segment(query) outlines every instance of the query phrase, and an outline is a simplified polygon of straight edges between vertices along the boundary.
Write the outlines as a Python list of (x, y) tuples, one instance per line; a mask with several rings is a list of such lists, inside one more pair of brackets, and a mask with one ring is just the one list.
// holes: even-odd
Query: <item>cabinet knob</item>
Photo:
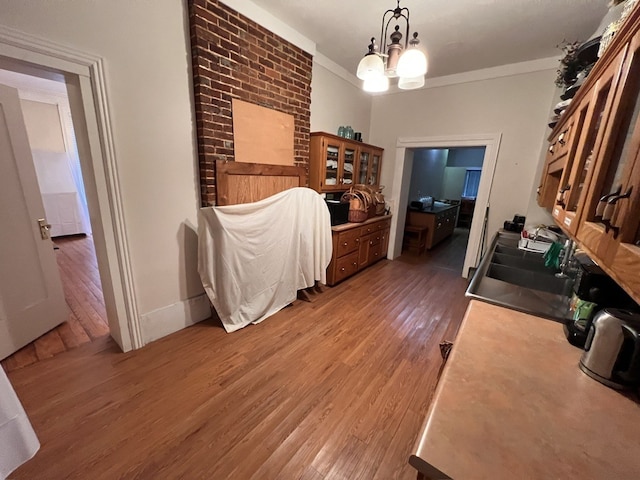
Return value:
[(353, 262), (352, 264), (353, 266), (357, 266), (357, 262)]
[(345, 246), (348, 246), (348, 242), (344, 242), (343, 245), (343, 246), (347, 247)]
[(345, 269), (343, 266), (340, 270), (342, 271), (340, 272), (344, 272), (345, 270)]
[(357, 244), (358, 243), (360, 242), (360, 238), (358, 238), (355, 240)]

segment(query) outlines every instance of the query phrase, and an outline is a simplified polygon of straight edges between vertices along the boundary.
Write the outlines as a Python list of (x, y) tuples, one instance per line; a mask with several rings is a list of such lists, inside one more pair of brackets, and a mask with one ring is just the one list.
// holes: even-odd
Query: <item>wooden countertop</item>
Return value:
[(592, 479), (628, 479), (640, 477), (640, 406), (634, 394), (624, 394), (603, 385), (584, 374), (578, 367), (581, 351), (567, 343), (561, 324), (478, 301), (471, 301), (429, 409), (423, 431), (408, 462), (429, 478), (480, 479), (569, 478)]
[(368, 219), (363, 222), (355, 223), (346, 223), (334, 226), (332, 226), (332, 231), (336, 232), (340, 232), (346, 230), (356, 227), (363, 226), (380, 221), (386, 219), (390, 219), (393, 215), (380, 215)]

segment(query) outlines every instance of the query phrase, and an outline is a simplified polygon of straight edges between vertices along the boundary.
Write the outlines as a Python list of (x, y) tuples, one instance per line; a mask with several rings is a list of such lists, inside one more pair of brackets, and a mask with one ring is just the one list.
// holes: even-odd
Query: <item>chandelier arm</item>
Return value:
[(405, 7), (400, 11), (406, 11), (406, 16), (403, 14), (400, 15), (405, 18), (406, 22), (406, 27), (405, 46), (405, 51), (408, 47), (409, 38), (410, 26), (410, 22), (409, 18), (410, 14), (409, 8)]
[[(395, 10), (389, 9), (383, 14), (381, 25), (380, 42), (380, 53), (386, 50), (386, 37), (387, 29), (388, 25), (392, 18), (394, 18), (393, 14)], [(385, 27), (385, 19), (388, 13), (392, 14), (388, 21)]]

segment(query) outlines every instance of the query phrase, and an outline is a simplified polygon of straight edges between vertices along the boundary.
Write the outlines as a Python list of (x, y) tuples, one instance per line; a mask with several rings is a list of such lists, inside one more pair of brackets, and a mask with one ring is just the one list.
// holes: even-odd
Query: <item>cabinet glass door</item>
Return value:
[(355, 168), (356, 152), (354, 148), (347, 146), (344, 149), (344, 158), (342, 168), (342, 173), (341, 184), (346, 187), (349, 187), (354, 184), (355, 172)]
[(601, 76), (594, 88), (593, 93), (588, 95), (590, 105), (586, 115), (586, 122), (581, 137), (581, 148), (578, 149), (568, 184), (569, 189), (566, 196), (565, 216), (563, 222), (564, 226), (572, 235), (577, 233), (580, 208), (586, 201), (586, 188), (591, 180), (595, 164), (600, 161), (607, 145), (605, 132), (610, 113), (612, 109), (613, 99), (622, 61), (626, 52), (622, 51)]
[(360, 150), (360, 159), (358, 172), (357, 183), (360, 184), (367, 184), (369, 164), (370, 158), (370, 152), (366, 150)]
[(375, 185), (379, 184), (379, 176), (380, 164), (381, 156), (374, 152), (372, 155), (371, 172), (369, 178), (369, 185)]
[(621, 78), (619, 82), (613, 107), (614, 114), (607, 128), (610, 140), (603, 149), (602, 159), (597, 176), (592, 181), (588, 197), (585, 203), (585, 222), (579, 233), (584, 239), (586, 246), (607, 262), (613, 262), (619, 243), (628, 243), (636, 246), (640, 219), (638, 212), (639, 192), (640, 185), (636, 185), (640, 172), (637, 159), (640, 154), (640, 84), (640, 35), (632, 40), (627, 56)]
[(328, 143), (325, 150), (325, 159), (324, 182), (325, 187), (337, 187), (339, 183), (339, 176), (338, 174), (339, 170), (340, 150), (340, 145), (337, 141), (336, 143)]

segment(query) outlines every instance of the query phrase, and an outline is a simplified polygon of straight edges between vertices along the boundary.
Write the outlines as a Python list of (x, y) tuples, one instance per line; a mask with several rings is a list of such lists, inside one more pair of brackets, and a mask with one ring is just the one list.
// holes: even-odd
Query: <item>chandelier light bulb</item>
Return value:
[(365, 79), (363, 83), (363, 90), (370, 93), (378, 93), (387, 91), (389, 87), (389, 78), (383, 75), (380, 75)]
[(363, 57), (359, 63), (357, 71), (357, 77), (362, 80), (367, 80), (367, 79), (379, 76), (384, 76), (384, 72), (385, 68), (383, 60), (376, 54), (368, 54)]
[(404, 90), (410, 90), (420, 88), (424, 86), (425, 82), (424, 74), (416, 77), (410, 78), (412, 77), (401, 77), (398, 82), (398, 88)]

